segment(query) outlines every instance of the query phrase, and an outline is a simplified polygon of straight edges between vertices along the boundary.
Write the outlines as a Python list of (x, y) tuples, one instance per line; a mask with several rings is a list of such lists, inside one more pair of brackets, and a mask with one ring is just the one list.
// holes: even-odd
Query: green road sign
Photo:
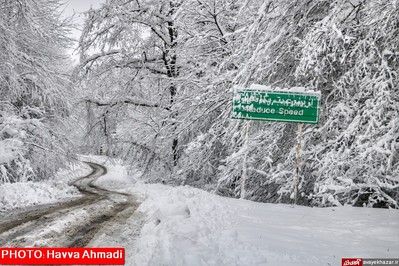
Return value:
[(245, 89), (235, 89), (233, 101), (233, 114), (232, 118), (237, 119), (274, 121), (279, 122), (289, 122), (311, 124), (317, 124), (319, 120), (319, 110), (320, 94), (313, 92), (299, 92), (287, 90), (267, 90)]

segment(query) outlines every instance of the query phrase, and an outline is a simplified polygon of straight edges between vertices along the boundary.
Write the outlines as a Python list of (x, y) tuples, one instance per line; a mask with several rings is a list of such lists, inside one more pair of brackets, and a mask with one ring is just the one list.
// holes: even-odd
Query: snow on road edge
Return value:
[(55, 176), (53, 180), (34, 182), (24, 182), (0, 184), (0, 214), (14, 210), (28, 207), (36, 205), (57, 203), (69, 199), (75, 198), (81, 196), (80, 192), (74, 187), (67, 184), (79, 177), (87, 175), (92, 171), (85, 163), (79, 162), (71, 164), (65, 169), (61, 169)]
[(140, 237), (132, 248), (132, 256), (127, 259), (128, 265), (246, 265), (266, 265), (267, 259), (257, 247), (248, 243), (241, 241), (231, 219), (235, 212), (234, 208), (226, 203), (225, 199), (201, 190), (189, 187), (178, 187), (174, 188), (156, 184), (150, 185), (139, 184), (129, 191), (138, 194), (145, 199), (138, 209), (147, 215), (147, 222), (142, 228)]
[[(333, 208), (312, 208), (297, 206), (267, 204), (221, 197), (192, 187), (170, 187), (159, 184), (143, 184), (135, 177), (129, 176), (121, 165), (114, 167), (109, 163), (107, 175), (100, 177), (97, 183), (106, 188), (130, 193), (138, 197), (142, 202), (138, 210), (147, 217), (138, 237), (132, 230), (135, 219), (129, 219), (121, 229), (128, 238), (122, 242), (126, 250), (126, 265), (276, 265), (283, 266), (294, 265), (298, 266), (339, 265), (342, 257), (382, 258), (399, 257), (399, 212), (395, 210), (345, 207)], [(97, 242), (107, 246), (107, 241), (98, 239)]]

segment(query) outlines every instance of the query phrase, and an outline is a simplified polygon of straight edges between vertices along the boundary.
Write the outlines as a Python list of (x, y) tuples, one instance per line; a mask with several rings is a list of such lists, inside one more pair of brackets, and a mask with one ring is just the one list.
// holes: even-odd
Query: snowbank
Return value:
[[(138, 211), (145, 214), (146, 218), (139, 237), (126, 240), (123, 244), (126, 249), (126, 265), (299, 265), (303, 266), (340, 265), (342, 257), (383, 258), (392, 258), (399, 257), (399, 212), (395, 210), (343, 207), (325, 209), (266, 204), (221, 197), (204, 191), (189, 187), (169, 187), (158, 184), (144, 184), (134, 181), (129, 185), (127, 177), (123, 178), (123, 183), (117, 184), (117, 177), (112, 177), (112, 166), (108, 166), (110, 171), (108, 176), (101, 177), (98, 182), (111, 188), (137, 195), (142, 201)], [(124, 234), (134, 236), (132, 223), (137, 222), (130, 218), (123, 229)]]
[(70, 186), (63, 182), (58, 181), (44, 182), (33, 182), (18, 183), (6, 183), (0, 185), (0, 213), (6, 211), (19, 208), (22, 208), (34, 205), (54, 203), (63, 200), (81, 196), (79, 192), (75, 187)]
[(135, 193), (141, 192), (145, 199), (138, 210), (147, 214), (148, 219), (141, 231), (141, 235), (136, 244), (132, 248), (131, 255), (127, 260), (127, 265), (265, 265), (268, 259), (257, 246), (242, 240), (234, 226), (234, 209), (224, 199), (200, 190), (188, 187), (171, 188), (160, 185), (143, 185)]
[(88, 164), (80, 163), (76, 163), (70, 165), (67, 169), (63, 169), (58, 172), (54, 178), (54, 180), (38, 182), (21, 182), (0, 184), (0, 213), (16, 209), (23, 208), (35, 205), (54, 203), (81, 196), (80, 192), (74, 187), (67, 184), (80, 177), (88, 174), (91, 172), (91, 168), (86, 165)]

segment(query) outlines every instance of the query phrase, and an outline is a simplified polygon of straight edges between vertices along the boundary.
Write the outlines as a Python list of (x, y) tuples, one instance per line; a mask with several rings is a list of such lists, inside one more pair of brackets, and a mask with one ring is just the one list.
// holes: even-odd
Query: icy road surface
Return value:
[[(95, 163), (87, 162), (92, 169), (90, 174), (75, 181), (74, 184), (84, 196), (70, 201), (56, 204), (42, 205), (4, 215), (0, 219), (0, 246), (27, 247), (33, 246), (42, 247), (81, 247), (90, 245), (90, 241), (94, 240), (97, 234), (107, 234), (107, 230), (112, 230), (115, 224), (122, 223), (135, 212), (139, 204), (134, 197), (129, 194), (117, 192), (98, 187), (94, 183), (99, 177), (107, 173), (107, 169), (103, 166)], [(115, 234), (111, 232), (108, 234)]]

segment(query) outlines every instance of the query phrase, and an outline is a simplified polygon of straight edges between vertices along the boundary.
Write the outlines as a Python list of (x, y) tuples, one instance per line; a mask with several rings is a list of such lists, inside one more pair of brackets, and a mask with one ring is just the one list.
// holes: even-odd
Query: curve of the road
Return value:
[(16, 212), (0, 218), (0, 246), (11, 246), (15, 247), (32, 246), (82, 247), (88, 245), (98, 231), (109, 223), (121, 222), (120, 219), (126, 219), (135, 212), (139, 204), (132, 195), (109, 190), (96, 186), (94, 183), (99, 177), (107, 173), (107, 169), (103, 166), (99, 164), (91, 162), (85, 162), (92, 168), (92, 172), (88, 175), (80, 178), (73, 183), (84, 196), (74, 200), (56, 204), (38, 206), (27, 210)]

